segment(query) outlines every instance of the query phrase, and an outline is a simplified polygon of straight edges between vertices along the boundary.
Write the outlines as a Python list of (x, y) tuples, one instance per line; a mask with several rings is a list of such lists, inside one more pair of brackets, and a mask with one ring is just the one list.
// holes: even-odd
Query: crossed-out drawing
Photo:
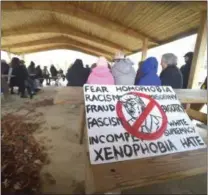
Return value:
[[(136, 121), (145, 109), (146, 106), (144, 102), (140, 97), (133, 94), (124, 94), (124, 95), (120, 97), (120, 101), (121, 101), (126, 111), (130, 117), (130, 118), (127, 123), (134, 122), (132, 123), (136, 122)], [(154, 114), (149, 114), (147, 118), (146, 118), (141, 126), (141, 130), (140, 131), (144, 133), (152, 133), (152, 131), (156, 131), (158, 130), (160, 126), (160, 121), (163, 119), (159, 116), (153, 115)]]

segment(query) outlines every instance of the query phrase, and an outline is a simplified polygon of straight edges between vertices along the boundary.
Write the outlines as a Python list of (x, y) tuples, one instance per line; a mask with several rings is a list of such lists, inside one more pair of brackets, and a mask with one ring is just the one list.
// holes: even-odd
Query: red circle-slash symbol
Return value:
[[(149, 100), (149, 102), (143, 111), (141, 115), (140, 115), (132, 126), (129, 123), (126, 119), (122, 110), (123, 103), (120, 101), (117, 102), (116, 107), (116, 111), (118, 116), (121, 121), (124, 128), (126, 130), (131, 134), (136, 137), (143, 140), (154, 140), (160, 138), (163, 134), (167, 127), (167, 117), (165, 113), (161, 107), (154, 99), (147, 95), (142, 93), (136, 92), (131, 92), (127, 94), (124, 95), (128, 95), (132, 94), (135, 95), (139, 97), (145, 98)], [(142, 126), (142, 124), (147, 118), (150, 113), (153, 109), (154, 107), (158, 108), (159, 111), (162, 117), (162, 122), (161, 126), (156, 132), (150, 133), (145, 133), (137, 130)]]

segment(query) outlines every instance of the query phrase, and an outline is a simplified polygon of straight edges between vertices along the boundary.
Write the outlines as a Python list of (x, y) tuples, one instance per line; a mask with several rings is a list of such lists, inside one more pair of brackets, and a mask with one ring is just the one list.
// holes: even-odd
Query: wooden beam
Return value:
[(142, 59), (140, 60), (144, 61), (145, 60), (147, 56), (148, 44), (148, 40), (146, 37), (143, 42), (142, 51)]
[(180, 5), (182, 6), (187, 9), (187, 8), (196, 12), (206, 11), (207, 9), (207, 1), (179, 1), (178, 3), (182, 4)]
[(207, 21), (207, 14), (206, 12), (202, 12), (201, 15), (201, 19), (200, 26), (198, 30), (198, 33), (196, 42), (195, 47), (194, 54), (191, 67), (190, 73), (189, 75), (188, 88), (196, 88), (198, 87), (197, 85), (198, 75), (201, 66), (204, 62), (204, 57), (205, 51), (207, 44), (207, 27), (206, 29)]
[(3, 38), (11, 37), (15, 36), (26, 35), (44, 33), (56, 33), (69, 36), (70, 37), (76, 40), (80, 40), (80, 41), (84, 40), (85, 42), (88, 41), (88, 42), (91, 41), (99, 45), (103, 45), (109, 48), (109, 50), (124, 50), (124, 52), (128, 52), (130, 51), (127, 47), (119, 45), (119, 44), (108, 41), (95, 36), (91, 36), (86, 34), (86, 33), (81, 31), (70, 25), (65, 25), (60, 23), (56, 23), (49, 21), (43, 25), (39, 24), (40, 23), (36, 24), (29, 25), (22, 27), (18, 27), (6, 30), (2, 30), (2, 34), (1, 34)]
[(28, 10), (45, 10), (58, 13), (65, 14), (71, 17), (78, 18), (85, 21), (96, 24), (97, 25), (103, 28), (109, 29), (116, 32), (121, 33), (134, 38), (143, 40), (146, 38), (148, 38), (150, 42), (157, 43), (158, 43), (158, 41), (148, 35), (145, 34), (141, 32), (137, 31), (125, 26), (107, 19), (96, 14), (85, 10), (71, 4), (69, 2), (65, 3), (47, 1), (39, 2), (32, 1), (28, 2), (27, 1), (17, 2), (8, 2), (4, 1), (1, 6), (3, 11), (7, 11)]
[(197, 120), (205, 124), (207, 124), (207, 114), (194, 110), (189, 108), (190, 109), (186, 109), (186, 111), (188, 115), (191, 119)]
[(69, 44), (45, 44), (47, 45), (42, 45), (42, 47), (33, 49), (27, 49), (27, 48), (21, 51), (17, 52), (12, 52), (18, 55), (21, 55), (22, 53), (27, 54), (39, 52), (43, 51), (59, 49), (64, 49), (73, 50), (85, 53), (90, 55), (97, 56), (103, 55), (105, 57), (109, 59), (111, 59), (111, 56), (107, 55), (101, 54), (99, 52), (87, 50), (87, 49), (76, 47), (78, 46), (73, 46)]
[(84, 44), (77, 41), (75, 41), (72, 39), (61, 36), (57, 36), (59, 37), (56, 37), (45, 39), (38, 40), (26, 42), (23, 42), (10, 45), (3, 45), (2, 48), (10, 48), (14, 49), (16, 48), (18, 49), (22, 47), (34, 47), (43, 45), (47, 44), (60, 43), (65, 44), (69, 44), (73, 46), (75, 46), (86, 49), (89, 49), (93, 51), (97, 51), (98, 52), (107, 55), (111, 55), (112, 57), (113, 53), (111, 52), (109, 52), (105, 50), (94, 47), (88, 44)]

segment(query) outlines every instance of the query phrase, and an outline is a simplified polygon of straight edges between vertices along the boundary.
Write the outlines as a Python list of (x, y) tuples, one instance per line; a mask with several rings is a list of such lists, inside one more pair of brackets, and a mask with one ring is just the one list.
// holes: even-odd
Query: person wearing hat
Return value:
[(133, 62), (129, 60), (131, 59), (126, 59), (123, 53), (121, 52), (117, 52), (114, 58), (114, 64), (111, 70), (114, 78), (115, 80), (115, 84), (118, 85), (134, 85), (135, 81), (136, 73), (133, 67)]
[(180, 69), (181, 72), (183, 77), (183, 87), (185, 90), (188, 86), (188, 83), (190, 71), (193, 57), (193, 52), (190, 52), (186, 53), (184, 57), (185, 61), (185, 65), (183, 65)]
[(92, 69), (87, 81), (88, 84), (92, 84), (109, 85), (114, 85), (114, 79), (112, 74), (108, 66), (108, 63), (105, 57), (100, 57), (97, 62), (95, 67)]

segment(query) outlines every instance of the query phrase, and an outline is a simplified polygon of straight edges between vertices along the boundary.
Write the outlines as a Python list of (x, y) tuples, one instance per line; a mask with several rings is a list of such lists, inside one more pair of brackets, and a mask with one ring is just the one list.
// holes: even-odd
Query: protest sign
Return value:
[(156, 86), (130, 86), (108, 85), (84, 85), (84, 92), (87, 130), (91, 165), (92, 164), (96, 164), (116, 162), (120, 161), (137, 159), (155, 156), (165, 155), (173, 153), (199, 149), (200, 148), (205, 148), (206, 146), (199, 134), (195, 130), (194, 126), (177, 98), (176, 94), (171, 87), (165, 86), (158, 87)]

